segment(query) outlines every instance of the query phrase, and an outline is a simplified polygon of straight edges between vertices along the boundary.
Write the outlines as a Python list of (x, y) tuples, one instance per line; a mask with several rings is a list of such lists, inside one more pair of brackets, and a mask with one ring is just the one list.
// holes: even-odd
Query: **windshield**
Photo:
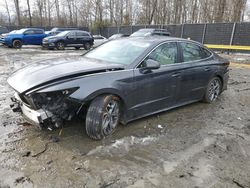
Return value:
[(68, 34), (70, 32), (68, 31), (64, 31), (60, 33), (55, 36), (64, 36)]
[(94, 49), (85, 55), (85, 57), (106, 61), (119, 64), (128, 65), (132, 63), (138, 57), (150, 46), (150, 43), (145, 41), (141, 41), (123, 40), (114, 40), (116, 41), (111, 41), (104, 44)]
[(147, 31), (138, 31), (132, 34), (131, 35), (131, 36), (136, 37), (141, 37), (146, 36), (151, 34), (151, 32)]

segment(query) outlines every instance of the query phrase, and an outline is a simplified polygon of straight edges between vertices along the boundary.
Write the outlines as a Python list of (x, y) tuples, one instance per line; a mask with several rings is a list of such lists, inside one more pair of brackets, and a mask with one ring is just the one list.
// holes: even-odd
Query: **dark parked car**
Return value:
[(33, 64), (25, 67), (17, 71), (8, 78), (8, 83), (16, 92), (15, 97), (11, 100), (15, 103), (12, 105), (13, 111), (21, 112), (29, 121), (42, 127), (52, 126), (59, 127), (63, 120), (68, 120), (77, 115), (86, 114), (85, 122), (87, 134), (92, 138), (96, 139), (100, 139), (111, 134), (120, 122), (124, 124), (136, 119), (184, 105), (202, 100), (208, 103), (214, 102), (222, 92), (226, 89), (229, 75), (229, 61), (222, 58), (210, 50), (198, 43), (193, 41), (174, 38), (152, 37), (135, 37), (110, 41), (90, 51), (84, 55), (75, 59), (67, 59), (49, 60)]
[(43, 47), (45, 48), (52, 49), (57, 48), (58, 50), (62, 50), (66, 47), (75, 47), (76, 49), (80, 49), (80, 47), (84, 47), (87, 51), (88, 50), (93, 46), (94, 41), (93, 37), (89, 32), (77, 30), (72, 30), (74, 31), (64, 31), (60, 33), (55, 36), (50, 36), (43, 39)]
[(153, 36), (155, 35), (160, 36), (170, 36), (170, 32), (169, 32), (165, 29), (156, 29), (149, 28), (145, 29), (140, 29), (129, 36), (134, 37), (138, 37)]

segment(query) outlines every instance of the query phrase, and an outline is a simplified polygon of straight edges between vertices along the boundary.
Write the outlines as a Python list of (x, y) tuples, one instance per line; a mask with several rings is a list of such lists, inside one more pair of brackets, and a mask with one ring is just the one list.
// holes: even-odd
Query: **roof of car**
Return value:
[(138, 41), (142, 41), (152, 43), (158, 43), (166, 41), (174, 41), (172, 40), (178, 41), (176, 40), (181, 41), (191, 41), (186, 39), (173, 37), (159, 36), (146, 36), (144, 37), (134, 37), (120, 38), (116, 40), (127, 40)]
[(37, 28), (23, 28), (23, 30), (43, 30), (45, 29)]
[(168, 30), (166, 29), (152, 28), (144, 28), (142, 29), (137, 30), (140, 31), (153, 31), (164, 32), (168, 32)]

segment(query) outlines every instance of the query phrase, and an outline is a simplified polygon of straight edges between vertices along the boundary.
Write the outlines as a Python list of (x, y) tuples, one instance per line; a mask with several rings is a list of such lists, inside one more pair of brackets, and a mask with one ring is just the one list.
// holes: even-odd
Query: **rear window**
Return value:
[(77, 36), (80, 36), (89, 37), (89, 34), (85, 32), (77, 32)]
[(43, 34), (45, 32), (42, 30), (34, 30), (34, 34)]
[(180, 44), (182, 49), (183, 55), (183, 62), (187, 62), (199, 60), (207, 58), (212, 55), (211, 54), (208, 50), (207, 50), (203, 48), (198, 45), (191, 43), (185, 42), (181, 42)]

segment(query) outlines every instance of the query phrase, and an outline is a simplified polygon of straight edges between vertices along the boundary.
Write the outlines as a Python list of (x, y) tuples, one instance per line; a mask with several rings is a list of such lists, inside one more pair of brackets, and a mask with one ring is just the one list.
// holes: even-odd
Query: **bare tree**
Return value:
[(7, 12), (8, 18), (8, 23), (10, 26), (11, 22), (11, 18), (9, 8), (7, 1), (8, 0), (5, 0), (5, 7)]
[(19, 0), (14, 0), (15, 7), (17, 19), (17, 24), (18, 26), (21, 25), (21, 18), (20, 11)]
[(57, 17), (57, 24), (61, 23), (60, 22), (60, 13), (59, 0), (55, 0), (56, 13)]
[(43, 16), (44, 2), (43, 0), (36, 0), (36, 3), (38, 10), (40, 21), (40, 25), (43, 26)]
[(27, 0), (28, 11), (29, 17), (29, 25), (32, 26), (32, 19), (30, 5), (30, 0)]
[[(62, 25), (69, 26), (85, 25), (91, 27), (100, 27), (113, 25), (117, 26), (135, 24), (171, 24), (194, 23), (234, 22), (238, 22), (243, 20), (247, 0), (83, 0), (26, 0), (28, 10), (20, 11), (20, 0), (14, 0), (15, 8), (16, 24), (21, 26), (21, 22), (28, 25), (50, 25), (58, 26)], [(8, 0), (4, 0), (6, 9), (6, 13), (1, 13), (3, 22), (11, 24), (11, 12)]]

